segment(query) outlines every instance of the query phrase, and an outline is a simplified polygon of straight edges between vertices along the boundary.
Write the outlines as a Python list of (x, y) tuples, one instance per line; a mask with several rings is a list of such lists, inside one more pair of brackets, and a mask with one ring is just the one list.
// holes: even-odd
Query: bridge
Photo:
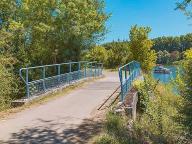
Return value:
[[(0, 143), (83, 143), (88, 141), (90, 137), (95, 136), (101, 127), (102, 123), (100, 120), (102, 115), (102, 111), (97, 111), (97, 109), (105, 99), (106, 99), (113, 93), (116, 88), (120, 86), (121, 94), (119, 98), (120, 101), (124, 101), (131, 88), (133, 81), (138, 78), (141, 72), (139, 63), (134, 61), (124, 66), (120, 67), (118, 72), (110, 72), (103, 70), (103, 64), (95, 62), (74, 62), (59, 64), (41, 66), (24, 68), (20, 69), (20, 75), (26, 86), (26, 97), (31, 98), (42, 94), (57, 88), (79, 82), (80, 80), (97, 77), (103, 75), (105, 76), (93, 81), (87, 82), (78, 88), (76, 88), (68, 93), (63, 92), (63, 95), (55, 99), (37, 106), (33, 106), (4, 119), (6, 120), (0, 120)], [(34, 73), (39, 74), (39, 77), (34, 77)], [(54, 73), (55, 71), (55, 75), (50, 75)]]

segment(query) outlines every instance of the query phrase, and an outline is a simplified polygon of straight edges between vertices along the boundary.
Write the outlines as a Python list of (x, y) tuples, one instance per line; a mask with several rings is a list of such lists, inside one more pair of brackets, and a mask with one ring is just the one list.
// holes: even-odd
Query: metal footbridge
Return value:
[[(21, 79), (24, 81), (26, 89), (26, 97), (28, 98), (33, 97), (33, 96), (42, 94), (52, 89), (62, 86), (69, 85), (83, 79), (91, 77), (97, 77), (102, 75), (103, 69), (103, 65), (102, 63), (83, 61), (79, 61), (81, 62), (72, 62), (57, 64), (39, 66), (22, 68), (19, 71)], [(120, 101), (124, 101), (126, 96), (127, 96), (133, 85), (133, 83), (140, 75), (141, 77), (141, 70), (140, 63), (136, 61), (133, 61), (119, 68), (118, 72), (120, 81)]]

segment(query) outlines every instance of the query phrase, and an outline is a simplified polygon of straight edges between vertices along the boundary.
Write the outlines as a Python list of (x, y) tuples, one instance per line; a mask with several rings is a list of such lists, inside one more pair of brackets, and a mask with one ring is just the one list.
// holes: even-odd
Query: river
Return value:
[(176, 67), (172, 66), (164, 66), (172, 71), (171, 72), (170, 74), (155, 73), (153, 72), (152, 76), (153, 74), (153, 78), (155, 78), (157, 80), (161, 79), (160, 80), (161, 82), (167, 84), (172, 80), (174, 80), (176, 77), (177, 71)]

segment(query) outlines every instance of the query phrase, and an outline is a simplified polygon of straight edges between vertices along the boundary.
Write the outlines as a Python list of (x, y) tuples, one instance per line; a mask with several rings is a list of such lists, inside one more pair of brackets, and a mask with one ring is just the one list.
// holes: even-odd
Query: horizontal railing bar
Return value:
[(31, 67), (21, 68), (23, 70), (29, 69), (27, 70), (32, 69), (39, 68), (48, 67), (61, 65), (66, 64), (70, 64), (83, 63), (93, 63), (95, 62), (81, 61), (79, 62), (69, 62), (57, 64), (53, 64), (47, 65), (37, 66)]

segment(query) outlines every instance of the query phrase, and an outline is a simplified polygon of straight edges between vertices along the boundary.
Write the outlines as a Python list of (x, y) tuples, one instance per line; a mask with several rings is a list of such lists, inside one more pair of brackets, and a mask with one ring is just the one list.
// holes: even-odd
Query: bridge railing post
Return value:
[(94, 66), (94, 75), (96, 78), (96, 65), (97, 63), (95, 61)]
[(46, 75), (45, 66), (43, 66), (43, 90), (46, 91), (45, 78)]
[(126, 93), (128, 90), (127, 77), (127, 67), (126, 67), (124, 72), (125, 74), (125, 79), (126, 89)]
[(26, 69), (26, 86), (27, 98), (31, 97), (30, 96), (29, 83), (29, 71), (27, 67)]
[(56, 66), (59, 68), (57, 68), (58, 70), (57, 74), (58, 72), (58, 85), (60, 85), (61, 79), (60, 75), (61, 77), (61, 65), (60, 64)]
[(93, 75), (93, 63), (91, 63), (91, 78)]
[(71, 69), (72, 65), (71, 67), (71, 62), (69, 62), (69, 73), (68, 80), (70, 85), (71, 81), (71, 72), (72, 70)]
[(81, 75), (81, 62), (78, 62), (78, 79), (80, 79)]
[(86, 79), (87, 75), (87, 62), (85, 62), (84, 65), (84, 76)]
[(120, 82), (121, 90), (120, 101), (123, 101), (124, 97), (123, 99), (124, 95), (123, 84), (122, 74), (122, 70), (120, 68), (119, 73)]

